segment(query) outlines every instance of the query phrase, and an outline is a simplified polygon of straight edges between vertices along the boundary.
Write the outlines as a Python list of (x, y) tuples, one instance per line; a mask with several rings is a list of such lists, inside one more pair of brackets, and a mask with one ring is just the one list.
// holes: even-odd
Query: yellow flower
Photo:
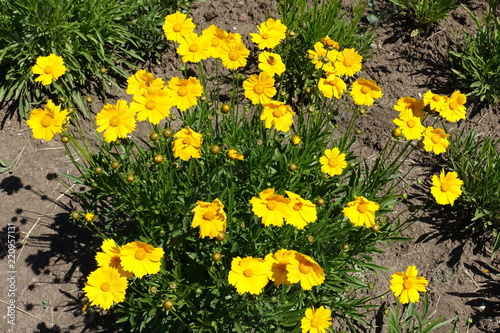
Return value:
[(129, 278), (133, 276), (132, 272), (124, 270), (121, 264), (120, 248), (116, 244), (114, 240), (110, 239), (107, 239), (103, 241), (101, 248), (103, 252), (96, 252), (96, 260), (99, 267), (111, 267), (117, 269), (121, 276)]
[(221, 54), (221, 46), (224, 45), (228, 35), (228, 33), (214, 25), (210, 25), (208, 28), (202, 31), (202, 37), (206, 38), (210, 43), (209, 52), (210, 50), (210, 56), (214, 58), (220, 58)]
[(286, 69), (284, 63), (283, 64), (280, 54), (272, 53), (265, 51), (258, 55), (259, 65), (258, 63), (258, 68), (272, 77), (276, 75), (280, 76)]
[(301, 140), (300, 136), (296, 135), (294, 135), (291, 137), (291, 141), (293, 145), (298, 145), (300, 144), (302, 140)]
[(253, 74), (247, 79), (243, 82), (244, 93), (245, 97), (251, 100), (252, 104), (262, 104), (269, 103), (272, 97), (276, 95), (277, 92), (274, 86), (275, 80), (267, 74), (262, 71), (259, 75)]
[(332, 325), (331, 310), (327, 309), (321, 306), (317, 309), (311, 308), (306, 309), (305, 316), (302, 318), (301, 323), (302, 333), (325, 333), (328, 328)]
[(465, 115), (466, 113), (466, 109), (464, 105), (466, 102), (466, 96), (457, 90), (445, 101), (443, 108), (439, 112), (442, 117), (451, 122), (456, 122), (461, 119), (466, 119)]
[(355, 104), (359, 105), (363, 105), (370, 106), (374, 103), (374, 99), (381, 98), (383, 95), (382, 90), (373, 80), (360, 78), (353, 83), (352, 88), (350, 93), (353, 98)]
[(318, 85), (319, 90), (321, 91), (326, 98), (330, 98), (334, 97), (340, 99), (342, 95), (346, 89), (346, 83), (336, 75), (331, 74), (324, 78), (320, 78)]
[(423, 100), (416, 100), (415, 98), (411, 97), (403, 97), (399, 99), (398, 100), (394, 107), (395, 110), (400, 112), (400, 116), (409, 112), (413, 117), (418, 117), (422, 120), (424, 118), (424, 114), (423, 107), (424, 109), (424, 104)]
[(287, 267), (290, 262), (290, 259), (294, 259), (296, 251), (283, 249), (281, 249), (276, 252), (268, 254), (265, 258), (265, 260), (270, 266), (270, 280), (274, 281), (274, 285), (278, 286), (284, 283), (287, 285), (291, 285), (287, 278), (288, 271)]
[(182, 56), (182, 62), (190, 62), (197, 63), (202, 60), (207, 59), (210, 55), (210, 40), (206, 37), (199, 37), (196, 33), (192, 33), (179, 42), (180, 43), (177, 49), (177, 53)]
[(201, 238), (208, 237), (214, 238), (221, 233), (226, 231), (226, 227), (227, 217), (224, 211), (224, 206), (219, 199), (215, 199), (212, 203), (208, 202), (198, 201), (197, 200), (196, 207), (191, 211), (195, 213), (191, 226), (192, 228), (200, 227), (199, 233)]
[(121, 247), (120, 255), (121, 257), (121, 263), (124, 270), (132, 272), (136, 277), (141, 278), (147, 274), (157, 274), (160, 270), (161, 264), (160, 260), (164, 255), (164, 251), (161, 247), (155, 248), (149, 244), (139, 241), (137, 241), (128, 243)]
[(244, 155), (238, 153), (238, 151), (234, 149), (229, 149), (227, 153), (227, 157), (230, 159), (244, 160)]
[(159, 78), (155, 79), (154, 75), (151, 73), (145, 71), (147, 70), (140, 69), (133, 75), (127, 79), (127, 84), (128, 82), (126, 93), (132, 95), (141, 95), (143, 90), (154, 87), (159, 89), (163, 88), (164, 84), (163, 79)]
[(292, 208), (288, 205), (290, 200), (281, 195), (274, 195), (275, 189), (267, 189), (259, 193), (259, 197), (254, 197), (249, 201), (252, 205), (252, 209), (253, 213), (262, 219), (262, 223), (266, 226), (274, 225), (280, 227), (284, 224), (284, 219), (288, 217), (292, 212)]
[(321, 156), (319, 161), (322, 164), (321, 171), (333, 177), (333, 176), (338, 175), (342, 175), (343, 169), (347, 167), (347, 164), (345, 160), (345, 154), (340, 152), (339, 148), (334, 147), (333, 149), (326, 149), (323, 156)]
[(130, 110), (137, 113), (137, 120), (142, 121), (147, 120), (154, 125), (158, 124), (163, 119), (169, 116), (172, 103), (165, 90), (154, 87), (152, 88), (148, 88), (144, 90), (142, 95), (134, 95), (133, 99), (130, 106)]
[(55, 81), (66, 72), (66, 68), (64, 65), (62, 57), (52, 54), (48, 56), (41, 56), (37, 58), (36, 63), (32, 68), (32, 72), (39, 75), (35, 80), (35, 82), (40, 82), (44, 85), (48, 85), (54, 81)]
[(92, 212), (86, 212), (84, 218), (86, 222), (90, 222), (94, 221), (95, 217), (95, 214)]
[(246, 66), (248, 56), (250, 55), (250, 51), (246, 47), (241, 41), (231, 41), (226, 43), (221, 46), (220, 54), (220, 58), (222, 61), (223, 66), (229, 69), (237, 69)]
[(333, 73), (337, 74), (335, 70), (335, 62), (337, 59), (338, 51), (334, 50), (326, 50), (324, 46), (321, 42), (316, 42), (314, 45), (314, 50), (308, 50), (308, 54), (312, 55), (311, 61), (315, 66), (316, 69), (321, 69), (327, 72)]
[(296, 252), (294, 258), (290, 258), (290, 262), (287, 267), (288, 273), (287, 278), (290, 283), (296, 283), (300, 282), (301, 288), (304, 290), (310, 290), (312, 287), (323, 284), (325, 279), (325, 275), (324, 271), (316, 261), (312, 258), (306, 255)]
[(172, 77), (168, 83), (167, 88), (167, 94), (172, 100), (173, 105), (175, 105), (180, 111), (184, 111), (193, 106), (197, 106), (197, 98), (203, 94), (203, 88), (200, 83), (198, 79), (194, 77), (190, 77), (187, 79), (180, 79), (176, 77)]
[(228, 282), (235, 287), (237, 292), (241, 294), (248, 292), (255, 295), (259, 295), (267, 284), (269, 280), (270, 268), (269, 264), (261, 258), (245, 257), (246, 258), (235, 257), (231, 263), (231, 269), (228, 276)]
[(275, 20), (271, 18), (264, 22), (258, 26), (259, 34), (253, 33), (248, 34), (252, 37), (252, 42), (256, 43), (259, 49), (273, 48), (279, 44), (281, 40), (285, 38), (286, 26), (282, 24), (280, 20)]
[(177, 132), (174, 136), (176, 138), (173, 143), (173, 147), (174, 157), (187, 161), (192, 158), (201, 158), (201, 146), (203, 141), (202, 134), (197, 133), (189, 127), (187, 127)]
[(334, 66), (336, 70), (336, 74), (340, 76), (342, 75), (353, 76), (357, 72), (361, 70), (363, 57), (356, 52), (355, 49), (344, 49), (343, 51), (339, 52), (336, 58), (335, 64)]
[(165, 22), (163, 26), (163, 30), (167, 39), (176, 42), (181, 42), (182, 40), (193, 32), (196, 26), (192, 21), (192, 18), (187, 18), (187, 15), (179, 12), (174, 13), (165, 17)]
[(437, 203), (441, 205), (445, 205), (447, 204), (454, 205), (454, 201), (462, 194), (461, 186), (464, 184), (463, 181), (458, 178), (458, 174), (456, 172), (452, 172), (446, 173), (443, 169), (438, 177), (436, 174), (432, 176), (432, 181), (433, 185), (431, 188), (431, 193), (435, 198)]
[(268, 103), (263, 103), (264, 107), (260, 117), (261, 120), (265, 121), (264, 125), (266, 129), (274, 126), (276, 130), (285, 132), (289, 131), (290, 128), (293, 123), (293, 116), (296, 114), (292, 111), (291, 107), (279, 101), (270, 100)]
[(33, 137), (36, 139), (42, 139), (49, 142), (57, 133), (61, 133), (66, 122), (69, 114), (68, 110), (61, 111), (61, 105), (56, 105), (49, 99), (44, 109), (37, 108), (32, 110), (29, 118), (26, 123), (31, 129), (33, 133)]
[(417, 276), (418, 272), (415, 266), (408, 266), (406, 272), (397, 272), (390, 277), (392, 277), (391, 281), (390, 290), (393, 291), (396, 297), (399, 297), (399, 301), (403, 304), (411, 303), (415, 303), (419, 302), (419, 292), (425, 292), (427, 291), (425, 287), (429, 284), (426, 278)]
[(338, 50), (339, 48), (339, 43), (333, 40), (328, 36), (326, 36), (322, 38), (321, 37), (320, 41), (326, 49), (331, 50)]
[(429, 105), (430, 109), (434, 111), (440, 112), (443, 108), (445, 106), (445, 102), (443, 97), (437, 94), (432, 93), (432, 92), (433, 91), (429, 90), (424, 94), (423, 99), (424, 105)]
[(290, 199), (289, 205), (292, 209), (292, 213), (286, 218), (286, 223), (294, 226), (300, 230), (304, 228), (307, 224), (316, 221), (317, 219), (316, 205), (310, 201), (304, 199), (298, 195), (294, 193), (289, 191), (284, 191)]
[(349, 202), (343, 210), (344, 216), (348, 218), (350, 222), (356, 226), (361, 226), (365, 225), (368, 229), (375, 225), (375, 212), (379, 210), (380, 207), (378, 203), (369, 200), (362, 196), (357, 196), (354, 201)]
[(449, 144), (449, 142), (446, 138), (450, 136), (450, 134), (445, 133), (443, 129), (438, 128), (434, 129), (431, 125), (425, 129), (424, 135), (423, 133), (424, 138), (423, 142), (425, 151), (432, 151), (436, 154), (444, 153)]
[(134, 131), (136, 126), (135, 113), (134, 111), (130, 110), (125, 100), (121, 99), (117, 101), (116, 105), (106, 104), (96, 116), (97, 132), (104, 132), (103, 136), (106, 142), (112, 142), (119, 138), (126, 138), (126, 135)]
[(121, 276), (117, 269), (110, 267), (100, 267), (88, 275), (86, 284), (83, 290), (91, 305), (95, 305), (99, 306), (105, 310), (109, 309), (113, 304), (122, 302), (125, 298), (125, 294), (128, 283), (126, 277)]
[(422, 134), (425, 130), (424, 126), (422, 125), (419, 117), (414, 117), (411, 113), (407, 112), (408, 113), (403, 113), (403, 115), (398, 118), (394, 119), (393, 121), (403, 133), (407, 140), (411, 140), (415, 139), (418, 140), (421, 138)]

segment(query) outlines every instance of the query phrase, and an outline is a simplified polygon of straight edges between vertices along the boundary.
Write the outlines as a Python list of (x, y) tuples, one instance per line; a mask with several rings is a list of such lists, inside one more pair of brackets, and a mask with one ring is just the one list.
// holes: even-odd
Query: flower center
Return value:
[(337, 159), (333, 158), (329, 160), (328, 165), (332, 168), (333, 168), (337, 167), (339, 163), (338, 163)]
[(185, 137), (182, 142), (187, 145), (191, 145), (192, 143), (192, 138), (188, 136), (189, 137)]
[(274, 200), (269, 200), (266, 205), (269, 210), (274, 210), (277, 206), (277, 202)]
[(205, 220), (209, 220), (209, 221), (214, 219), (215, 215), (215, 212), (211, 210), (208, 211), (203, 214), (203, 219)]
[(220, 44), (220, 39), (216, 37), (215, 37), (213, 38), (212, 38), (211, 42), (211, 46), (214, 47), (218, 47)]
[(177, 92), (179, 96), (183, 97), (187, 95), (188, 93), (188, 89), (185, 87), (180, 87)]
[(120, 123), (120, 118), (118, 116), (114, 116), (112, 117), (111, 117), (110, 121), (110, 125), (114, 127), (117, 127)]
[(363, 94), (366, 94), (370, 92), (372, 90), (367, 86), (362, 86), (361, 91)]
[(46, 115), (42, 118), (41, 123), (43, 127), (49, 127), (51, 124), (53, 119), (50, 115)]
[(198, 45), (196, 44), (192, 44), (191, 46), (190, 44), (189, 51), (192, 52), (196, 52), (198, 49)]
[(436, 102), (439, 102), (440, 98), (440, 96), (438, 95), (433, 95), (432, 100)]
[(449, 108), (452, 110), (454, 110), (458, 108), (458, 104), (455, 102), (450, 102), (449, 104)]
[(268, 33), (264, 33), (260, 36), (264, 39), (268, 39), (269, 37)]
[(302, 208), (303, 204), (300, 202), (298, 202), (294, 204), (293, 209), (296, 211), (300, 211)]
[(272, 66), (276, 64), (276, 60), (272, 57), (271, 57), (267, 58), (267, 60), (268, 64)]
[(182, 25), (178, 23), (176, 23), (175, 25), (174, 23), (173, 30), (176, 32), (180, 32), (182, 29)]
[(253, 271), (249, 268), (248, 268), (244, 270), (243, 275), (246, 277), (250, 277), (254, 275)]
[(46, 74), (50, 74), (54, 71), (53, 70), (52, 66), (46, 66), (44, 69), (44, 73)]
[(301, 273), (306, 274), (307, 274), (313, 270), (313, 266), (312, 263), (306, 260), (303, 260), (299, 265), (299, 269)]
[(256, 94), (262, 94), (264, 91), (265, 90), (263, 85), (259, 83), (255, 85), (253, 89)]
[(442, 137), (438, 134), (434, 134), (433, 136), (432, 134), (431, 140), (434, 144), (438, 144), (440, 142), (441, 138)]
[(317, 328), (321, 327), (321, 325), (323, 321), (321, 318), (317, 317), (313, 317), (311, 320), (311, 327)]
[(404, 280), (403, 286), (405, 290), (408, 290), (413, 288), (413, 283), (411, 281), (407, 280), (405, 282)]
[(445, 192), (449, 191), (450, 187), (451, 186), (447, 183), (442, 183), (440, 187), (441, 189), (441, 191)]
[(353, 64), (353, 60), (349, 58), (345, 58), (347, 59), (344, 59), (343, 63), (345, 67), (351, 67)]
[(230, 60), (234, 61), (238, 59), (239, 58), (239, 54), (235, 51), (230, 51), (228, 55), (230, 59)]
[(135, 254), (135, 258), (139, 260), (143, 260), (145, 258), (146, 254), (145, 250), (143, 248), (139, 248), (136, 252)]
[(283, 117), (282, 116), (283, 114), (281, 110), (279, 109), (277, 109), (273, 111), (273, 116), (277, 118)]
[(415, 121), (411, 119), (407, 121), (407, 125), (409, 128), (413, 128), (415, 125)]
[(104, 292), (108, 292), (110, 288), (110, 283), (106, 282), (105, 282), (101, 284), (100, 289)]
[(361, 203), (358, 207), (358, 209), (357, 209), (359, 213), (363, 214), (364, 213), (368, 210), (368, 206), (367, 203)]
[(121, 260), (119, 256), (113, 256), (110, 261), (110, 267), (116, 267), (114, 268), (120, 267), (121, 261)]
[(152, 110), (155, 109), (156, 105), (156, 102), (152, 100), (148, 100), (145, 105), (145, 106), (148, 110)]

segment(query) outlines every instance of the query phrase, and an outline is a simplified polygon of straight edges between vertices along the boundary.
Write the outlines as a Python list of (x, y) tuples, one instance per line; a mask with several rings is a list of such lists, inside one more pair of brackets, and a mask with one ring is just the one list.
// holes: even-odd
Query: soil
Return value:
[[(12, 173), (6, 172), (0, 174), (0, 220), (2, 247), (0, 254), (1, 275), (0, 300), (0, 332), (93, 332), (106, 330), (105, 322), (93, 313), (82, 314), (82, 288), (86, 275), (94, 269), (92, 253), (99, 241), (80, 225), (71, 223), (69, 213), (78, 208), (69, 195), (71, 191), (56, 180), (48, 180), (47, 175), (53, 173), (72, 173), (74, 169), (60, 141), (45, 142), (34, 140), (25, 123), (3, 115), (0, 132), (0, 160), (15, 161)], [(434, 318), (442, 316), (449, 318), (457, 316), (457, 332), (500, 332), (500, 267), (498, 258), (491, 260), (491, 245), (483, 239), (465, 234), (456, 229), (444, 211), (433, 211), (406, 229), (401, 236), (410, 237), (412, 241), (393, 243), (383, 248), (386, 252), (374, 259), (374, 263), (390, 269), (370, 277), (376, 285), (375, 291), (384, 292), (388, 288), (391, 272), (404, 270), (408, 265), (417, 265), (421, 274), (429, 279), (430, 312)], [(441, 94), (450, 94), (457, 88), (447, 54), (460, 40), (463, 30), (474, 31), (474, 23), (461, 6), (442, 22), (414, 35), (414, 28), (407, 18), (395, 15), (393, 7), (385, 1), (373, 1), (374, 5), (368, 12), (380, 18), (375, 27), (376, 38), (372, 46), (374, 57), (365, 60), (362, 76), (374, 79), (383, 89), (384, 95), (371, 109), (369, 114), (358, 124), (361, 131), (358, 147), (363, 158), (379, 152), (383, 137), (380, 133), (390, 131), (395, 113), (392, 107), (400, 97), (407, 96), (418, 98), (429, 89)], [(202, 29), (213, 23), (226, 30), (247, 35), (274, 10), (273, 2), (262, 0), (209, 0), (193, 3), (191, 14), (196, 24)], [(457, 124), (457, 128), (477, 128), (480, 136), (498, 136), (500, 125), (500, 105), (487, 106), (469, 97), (467, 114), (468, 119)], [(149, 63), (147, 68), (162, 78), (171, 77), (178, 60), (173, 54), (166, 54), (160, 64)], [(485, 12), (487, 1), (460, 1), (478, 15)], [(411, 177), (425, 180), (430, 178), (430, 169), (422, 161), (423, 167), (412, 173)], [(371, 323), (374, 327), (368, 331), (385, 332), (386, 328), (381, 317), (374, 314)], [(11, 267), (8, 244), (9, 239), (16, 239), (15, 266)], [(16, 311), (7, 312), (10, 299), (16, 299)], [(9, 325), (9, 313), (15, 313), (15, 325)], [(98, 112), (102, 104), (96, 102), (91, 106), (94, 112)], [(447, 325), (436, 332), (451, 332), (451, 325)], [(343, 4), (348, 8), (354, 1), (344, 0)], [(386, 306), (392, 302), (392, 296), (387, 298)], [(418, 200), (414, 198), (410, 203), (418, 205)]]

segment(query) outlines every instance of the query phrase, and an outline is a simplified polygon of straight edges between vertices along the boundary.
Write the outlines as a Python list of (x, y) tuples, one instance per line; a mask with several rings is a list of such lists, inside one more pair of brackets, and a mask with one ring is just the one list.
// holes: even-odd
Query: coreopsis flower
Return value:
[(423, 136), (424, 136), (423, 142), (425, 151), (432, 151), (436, 154), (440, 154), (446, 151), (449, 144), (449, 142), (446, 138), (450, 136), (450, 134), (445, 133), (443, 129), (439, 128), (434, 128), (430, 126), (425, 129)]
[(202, 60), (207, 59), (210, 55), (210, 41), (207, 37), (199, 36), (195, 33), (191, 33), (178, 43), (180, 43), (177, 49), (177, 53), (182, 56), (182, 62), (190, 62), (197, 63)]
[(298, 195), (294, 193), (289, 191), (284, 191), (290, 199), (289, 206), (292, 208), (291, 213), (285, 220), (287, 224), (291, 224), (300, 230), (302, 229), (309, 223), (315, 222), (317, 219), (316, 205), (310, 201), (304, 199)]
[(292, 144), (296, 146), (300, 144), (302, 140), (301, 140), (300, 136), (296, 135), (293, 135), (291, 138), (291, 140)]
[(349, 202), (343, 210), (344, 216), (348, 218), (353, 225), (358, 226), (365, 226), (369, 229), (375, 225), (375, 212), (379, 210), (380, 207), (378, 203), (369, 200), (362, 196), (357, 196), (354, 201)]
[(411, 140), (415, 139), (418, 140), (421, 138), (422, 134), (425, 130), (425, 128), (422, 124), (419, 117), (415, 117), (409, 113), (404, 113), (400, 118), (393, 119), (393, 123), (395, 123), (402, 132), (404, 136), (405, 136), (407, 140)]
[(200, 228), (199, 232), (200, 238), (208, 237), (213, 238), (217, 237), (221, 233), (225, 232), (226, 228), (227, 218), (226, 214), (224, 211), (224, 206), (218, 198), (210, 202), (197, 201), (196, 206), (192, 211), (195, 214), (192, 222), (191, 227), (195, 228), (198, 227)]
[(201, 146), (203, 141), (202, 134), (196, 132), (189, 127), (187, 127), (177, 132), (174, 136), (176, 138), (173, 143), (173, 147), (174, 157), (187, 161), (192, 158), (201, 158)]
[(126, 93), (132, 95), (141, 95), (143, 91), (149, 88), (158, 88), (160, 89), (164, 87), (164, 80), (160, 78), (155, 78), (153, 74), (148, 72), (144, 69), (140, 69), (136, 73), (127, 79), (127, 88)]
[(196, 26), (192, 21), (192, 18), (187, 18), (188, 15), (177, 12), (172, 14), (165, 17), (165, 22), (162, 28), (164, 32), (167, 39), (176, 42), (181, 42), (185, 38), (191, 34), (194, 30)]
[(202, 31), (202, 37), (206, 38), (210, 43), (209, 52), (210, 50), (210, 56), (214, 58), (220, 58), (221, 52), (221, 46), (225, 44), (225, 40), (227, 39), (228, 33), (225, 31), (214, 25), (210, 25), (208, 28)]
[(345, 160), (345, 154), (340, 152), (339, 148), (334, 147), (334, 148), (325, 150), (324, 155), (320, 157), (320, 163), (322, 164), (321, 171), (333, 177), (333, 176), (338, 175), (342, 175), (343, 169), (347, 167), (347, 163)]
[(161, 259), (164, 255), (164, 250), (160, 247), (156, 248), (149, 244), (139, 241), (137, 241), (128, 243), (121, 247), (120, 255), (121, 257), (121, 263), (124, 270), (132, 272), (136, 277), (141, 278), (147, 274), (155, 274), (160, 271), (161, 263)]
[(273, 125), (276, 130), (285, 132), (289, 131), (290, 128), (293, 123), (293, 116), (296, 114), (292, 111), (291, 107), (279, 101), (270, 100), (268, 103), (263, 103), (263, 110), (261, 114), (260, 119), (264, 121), (264, 127), (270, 129)]
[(67, 121), (69, 113), (68, 110), (61, 110), (61, 105), (56, 105), (49, 99), (44, 109), (38, 108), (33, 109), (30, 113), (29, 119), (26, 122), (33, 132), (33, 138), (38, 139), (42, 139), (46, 141), (50, 141), (57, 134), (62, 132)]
[(117, 269), (121, 276), (129, 278), (133, 276), (132, 272), (124, 270), (121, 264), (121, 258), (120, 254), (121, 250), (120, 247), (118, 247), (113, 239), (107, 239), (103, 241), (101, 248), (102, 252), (96, 252), (96, 260), (99, 267), (111, 267)]
[(119, 99), (115, 105), (107, 103), (96, 116), (97, 132), (104, 132), (103, 135), (106, 142), (112, 142), (120, 138), (126, 138), (128, 134), (134, 131), (136, 126), (135, 112), (131, 110), (125, 100)]
[(276, 95), (277, 92), (274, 86), (275, 82), (273, 78), (266, 73), (262, 72), (258, 75), (254, 74), (247, 79), (243, 82), (244, 93), (245, 97), (251, 100), (252, 104), (262, 104), (269, 103), (272, 97)]
[(339, 48), (339, 43), (333, 40), (328, 36), (325, 37), (321, 38), (320, 41), (327, 50), (338, 50)]
[(95, 214), (92, 212), (86, 212), (84, 216), (84, 220), (87, 222), (91, 222), (94, 221), (95, 217)]
[(322, 68), (324, 64), (322, 61), (323, 58), (326, 57), (327, 51), (324, 47), (324, 45), (320, 42), (316, 42), (313, 46), (314, 50), (308, 50), (308, 55), (309, 53), (312, 57), (311, 62), (314, 64), (316, 69)]
[(425, 292), (427, 291), (425, 287), (428, 285), (428, 280), (424, 277), (418, 276), (418, 271), (415, 266), (408, 266), (406, 272), (397, 272), (390, 277), (392, 277), (391, 281), (390, 290), (393, 291), (395, 296), (399, 298), (399, 300), (402, 304), (406, 304), (410, 302), (415, 303), (419, 302), (419, 292)]
[(279, 44), (281, 40), (285, 38), (286, 26), (282, 24), (280, 20), (275, 20), (271, 18), (257, 26), (259, 33), (250, 33), (252, 40), (255, 44), (257, 44), (259, 49), (263, 49), (268, 48), (272, 49)]
[(285, 65), (282, 61), (281, 56), (276, 53), (272, 53), (265, 51), (260, 53), (258, 57), (259, 65), (258, 63), (258, 68), (272, 77), (276, 75), (280, 76), (286, 70)]
[(128, 285), (127, 278), (123, 276), (121, 276), (117, 269), (110, 267), (99, 267), (88, 276), (86, 284), (83, 290), (91, 305), (95, 305), (99, 306), (105, 310), (109, 309), (114, 303), (124, 302), (126, 289)]
[(227, 157), (230, 159), (239, 160), (244, 160), (244, 155), (238, 153), (238, 151), (234, 149), (229, 149), (227, 153)]
[(325, 279), (325, 274), (323, 268), (312, 258), (299, 252), (295, 252), (294, 258), (290, 258), (290, 262), (287, 267), (288, 273), (287, 278), (290, 283), (300, 283), (302, 290), (310, 290), (312, 287), (323, 284)]
[(416, 100), (415, 98), (411, 97), (403, 97), (399, 99), (398, 99), (397, 103), (394, 105), (394, 109), (399, 112), (400, 112), (400, 116), (408, 112), (410, 112), (413, 117), (418, 117), (422, 120), (424, 117), (424, 104), (423, 100)]
[(432, 175), (432, 183), (433, 185), (430, 190), (435, 199), (438, 204), (443, 205), (449, 204), (453, 206), (455, 201), (462, 193), (461, 186), (463, 185), (463, 181), (458, 178), (458, 174), (456, 172), (452, 172), (446, 173), (443, 169), (438, 177), (437, 175)]
[(246, 47), (241, 41), (230, 41), (230, 42), (222, 44), (220, 48), (220, 57), (223, 66), (229, 69), (233, 69), (234, 70), (246, 66), (248, 56), (250, 55), (250, 51)]
[(133, 99), (129, 108), (136, 113), (137, 120), (140, 121), (148, 120), (151, 124), (155, 125), (170, 115), (170, 109), (172, 106), (172, 102), (168, 95), (166, 90), (154, 87), (146, 88), (141, 95), (134, 95)]
[(340, 99), (347, 87), (345, 82), (340, 78), (336, 75), (330, 74), (325, 78), (320, 78), (318, 85), (319, 89), (326, 98), (330, 98), (334, 97)]
[(231, 261), (231, 269), (228, 276), (228, 282), (235, 287), (237, 292), (241, 294), (248, 292), (255, 295), (259, 295), (263, 289), (269, 282), (270, 266), (266, 261), (261, 258), (245, 257), (246, 258), (236, 257)]
[(429, 108), (434, 111), (440, 112), (444, 106), (445, 104), (444, 98), (441, 96), (432, 92), (433, 91), (429, 90), (423, 95), (423, 101), (424, 105), (429, 105)]
[(353, 76), (357, 72), (361, 70), (363, 57), (354, 49), (344, 49), (337, 54), (336, 60), (334, 66), (336, 70), (336, 74), (340, 76), (342, 75)]
[(444, 106), (442, 108), (439, 112), (442, 117), (451, 122), (456, 122), (461, 119), (466, 119), (465, 115), (466, 113), (466, 109), (464, 105), (466, 102), (466, 96), (457, 90), (449, 97), (449, 98), (445, 100)]
[(41, 56), (37, 58), (36, 63), (32, 68), (32, 73), (39, 75), (35, 80), (35, 82), (40, 82), (44, 85), (48, 85), (54, 81), (55, 81), (66, 72), (66, 68), (63, 61), (63, 58), (54, 54), (50, 54), (49, 56)]
[(266, 226), (274, 225), (280, 227), (284, 224), (284, 219), (288, 217), (292, 212), (292, 208), (288, 205), (290, 200), (286, 198), (282, 195), (278, 195), (274, 194), (276, 190), (272, 189), (267, 189), (259, 193), (259, 197), (253, 197), (250, 201), (252, 208), (253, 213), (262, 219), (262, 223)]
[(288, 271), (287, 268), (290, 262), (290, 259), (294, 259), (296, 251), (292, 250), (281, 249), (276, 252), (268, 254), (265, 258), (265, 260), (270, 266), (270, 278), (274, 283), (275, 286), (278, 286), (282, 284), (291, 285), (287, 278)]
[(302, 333), (325, 333), (328, 328), (332, 325), (331, 310), (323, 307), (325, 306), (321, 306), (317, 309), (311, 308), (306, 309), (305, 316), (301, 320), (301, 325)]
[(350, 93), (353, 98), (355, 104), (359, 105), (363, 105), (370, 106), (374, 103), (374, 99), (381, 98), (383, 95), (382, 90), (373, 80), (360, 78), (361, 79), (356, 80), (352, 85), (351, 93)]
[(198, 79), (194, 77), (190, 77), (186, 79), (176, 77), (172, 77), (169, 81), (166, 88), (167, 90), (167, 96), (169, 96), (173, 105), (177, 107), (180, 111), (184, 111), (193, 106), (196, 106), (198, 102), (197, 98), (203, 94), (203, 88)]

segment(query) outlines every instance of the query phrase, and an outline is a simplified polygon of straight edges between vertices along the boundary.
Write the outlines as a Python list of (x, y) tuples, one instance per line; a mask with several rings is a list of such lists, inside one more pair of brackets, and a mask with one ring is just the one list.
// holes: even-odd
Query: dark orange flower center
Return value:
[(350, 58), (345, 58), (343, 62), (344, 66), (347, 67), (351, 67), (353, 64), (353, 60)]
[(49, 127), (51, 125), (53, 118), (53, 117), (47, 114), (45, 115), (44, 116), (41, 121), (41, 125), (44, 127)]
[(413, 283), (411, 281), (407, 280), (405, 280), (403, 284), (403, 288), (406, 290), (412, 289), (413, 287)]
[(135, 258), (139, 260), (143, 260), (146, 256), (146, 251), (142, 248), (138, 248), (140, 249), (136, 250), (135, 254)]
[(452, 110), (454, 110), (458, 108), (458, 104), (455, 102), (450, 102), (449, 104), (449, 108)]
[(298, 202), (294, 204), (293, 209), (296, 211), (300, 211), (302, 208), (303, 204), (300, 202)]
[(415, 121), (411, 119), (407, 121), (407, 125), (409, 128), (413, 128), (415, 125)]
[(154, 110), (156, 106), (156, 102), (152, 100), (148, 100), (145, 104), (145, 107), (149, 110)]
[(198, 51), (198, 46), (197, 44), (193, 44), (189, 46), (189, 50), (190, 52), (194, 52)]
[(264, 39), (268, 39), (269, 37), (268, 33), (264, 33), (260, 36)]
[(433, 101), (438, 102), (439, 102), (440, 98), (440, 96), (438, 95), (433, 95), (432, 98)]
[(110, 283), (106, 282), (105, 282), (101, 284), (100, 289), (104, 292), (108, 292), (110, 288)]
[(114, 268), (120, 267), (121, 261), (121, 260), (119, 256), (113, 256), (110, 261), (110, 267), (116, 267)]
[(220, 39), (216, 37), (215, 37), (211, 39), (211, 46), (214, 47), (218, 47), (220, 43)]
[(267, 58), (267, 60), (268, 64), (272, 66), (276, 64), (276, 61), (274, 57), (271, 57)]
[(246, 277), (250, 277), (254, 275), (253, 271), (249, 268), (248, 268), (244, 270), (243, 275)]
[(183, 97), (187, 95), (188, 93), (188, 88), (183, 86), (179, 88), (177, 92), (179, 96)]
[(53, 70), (52, 66), (46, 66), (44, 69), (44, 73), (46, 74), (50, 74), (54, 71)]
[(267, 204), (266, 205), (269, 210), (274, 210), (277, 206), (277, 202), (274, 200), (268, 200)]
[(235, 61), (239, 58), (239, 54), (235, 51), (230, 51), (228, 55), (230, 59), (230, 60)]
[(183, 138), (182, 142), (187, 145), (191, 145), (192, 143), (192, 138), (188, 136), (184, 138)]
[(210, 221), (214, 219), (215, 215), (215, 212), (212, 210), (208, 210), (210, 211), (206, 211), (203, 215), (203, 219), (206, 220)]
[(441, 138), (442, 137), (438, 134), (434, 134), (433, 136), (432, 134), (431, 140), (434, 144), (438, 144), (440, 142)]
[(254, 87), (253, 89), (256, 94), (263, 94), (265, 89), (263, 85), (261, 83), (257, 83)]
[(303, 260), (299, 265), (299, 269), (301, 273), (306, 274), (310, 273), (313, 269), (313, 263), (307, 260)]
[(174, 25), (172, 29), (176, 32), (180, 32), (182, 29), (182, 25), (178, 23), (174, 24)]
[(361, 91), (363, 94), (367, 94), (371, 91), (370, 87), (364, 85), (361, 87)]
[(118, 116), (114, 116), (112, 117), (111, 117), (110, 121), (110, 125), (114, 127), (117, 127), (120, 123), (120, 118)]
[(358, 207), (357, 209), (359, 213), (364, 214), (368, 209), (368, 204), (366, 203), (361, 203)]
[(317, 328), (321, 327), (323, 320), (321, 318), (317, 317), (313, 317), (310, 322), (311, 323), (311, 327)]
[(277, 118), (283, 117), (282, 116), (283, 114), (281, 110), (278, 108), (279, 109), (275, 109), (273, 112), (273, 116)]
[(450, 184), (446, 183), (442, 183), (440, 187), (441, 189), (441, 191), (446, 192), (450, 190)]
[(334, 168), (338, 166), (339, 164), (336, 158), (333, 158), (329, 159), (328, 165), (332, 168)]

